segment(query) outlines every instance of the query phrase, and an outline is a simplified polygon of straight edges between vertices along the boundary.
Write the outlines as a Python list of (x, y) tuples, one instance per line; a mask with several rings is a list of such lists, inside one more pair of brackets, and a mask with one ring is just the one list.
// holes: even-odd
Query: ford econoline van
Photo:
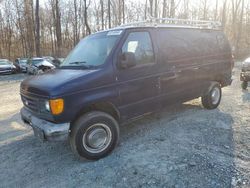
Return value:
[(20, 93), (24, 106), (21, 110), (21, 116), (24, 122), (29, 124), (33, 129), (36, 136), (42, 140), (55, 141), (69, 139), (72, 150), (81, 158), (95, 160), (107, 156), (115, 147), (119, 139), (119, 126), (127, 122), (150, 113), (158, 111), (165, 107), (174, 103), (186, 101), (201, 97), (201, 102), (206, 109), (215, 109), (220, 104), (222, 93), (222, 88), (231, 84), (232, 68), (233, 62), (231, 49), (228, 41), (222, 30), (215, 23), (196, 21), (183, 23), (182, 20), (175, 20), (175, 22), (160, 24), (142, 22), (123, 26), (109, 30), (98, 32), (82, 39), (79, 43), (71, 52), (59, 68), (37, 76), (30, 77), (21, 83)]

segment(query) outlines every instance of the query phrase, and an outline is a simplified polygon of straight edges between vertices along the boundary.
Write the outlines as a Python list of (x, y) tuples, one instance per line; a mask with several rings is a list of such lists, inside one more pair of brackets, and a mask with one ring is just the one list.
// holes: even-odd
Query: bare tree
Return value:
[(157, 13), (158, 9), (158, 4), (157, 0), (155, 0), (155, 5), (154, 9), (155, 7), (154, 13), (154, 17), (157, 18), (158, 16), (158, 11)]
[(123, 24), (125, 24), (125, 0), (122, 0), (122, 14), (123, 20)]
[(241, 7), (242, 5), (241, 9), (240, 18), (238, 29), (239, 27), (238, 32), (236, 40), (236, 54), (238, 57), (239, 53), (239, 45), (242, 33), (242, 25), (243, 21), (244, 9), (244, 0), (242, 0)]
[(150, 16), (153, 17), (153, 0), (149, 0), (150, 6)]
[(39, 0), (36, 0), (36, 4), (35, 15), (35, 21), (36, 19), (35, 24), (36, 27), (35, 32), (35, 42), (36, 52), (36, 56), (40, 57), (38, 56), (42, 55), (40, 53), (40, 25), (39, 10)]
[(61, 55), (62, 40), (61, 27), (61, 16), (59, 4), (59, 0), (55, 0), (55, 16), (56, 14), (55, 23), (56, 31), (57, 51), (56, 53), (59, 58)]
[(108, 20), (109, 28), (111, 28), (111, 0), (108, 0)]
[(222, 12), (222, 16), (221, 20), (223, 29), (225, 29), (226, 21), (226, 16), (227, 4), (227, 0), (225, 0), (223, 4)]
[(102, 31), (104, 28), (104, 5), (103, 0), (100, 0), (101, 10), (101, 17)]
[(207, 20), (208, 19), (207, 15), (208, 11), (208, 0), (202, 0), (202, 7), (203, 5), (202, 9), (203, 13), (202, 15), (202, 19)]
[(33, 22), (33, 11), (32, 13), (33, 7), (33, 1), (31, 0), (25, 0), (24, 3), (25, 20), (26, 28), (27, 29), (26, 34), (26, 40), (28, 48), (28, 56), (31, 57), (33, 56), (34, 52), (34, 37), (33, 32), (34, 34), (33, 27), (34, 29)]
[(167, 15), (166, 9), (167, 7), (166, 8), (167, 4), (167, 0), (163, 0), (162, 14), (162, 16), (164, 19)]
[(88, 8), (89, 4), (87, 7), (87, 2), (86, 1), (88, 0), (84, 0), (84, 18), (87, 31), (88, 34), (91, 34), (91, 30), (88, 23)]
[(237, 54), (240, 56), (243, 48), (250, 48), (250, 1), (240, 0), (214, 0), (214, 5), (208, 0), (198, 0), (194, 1), (186, 0), (150, 0), (136, 1), (114, 0), (66, 0), (62, 1), (56, 0), (49, 0), (41, 2), (40, 0), (14, 0), (0, 1), (0, 35), (0, 57), (13, 58), (24, 56), (43, 55), (66, 56), (69, 51), (76, 45), (80, 38), (90, 34), (92, 30), (97, 30), (109, 28), (127, 22), (132, 22), (159, 16), (166, 17), (192, 19), (212, 19), (221, 21), (225, 32), (228, 36), (231, 43), (236, 49)]
[(175, 4), (175, 0), (171, 0), (170, 7), (170, 17), (173, 18), (175, 17), (175, 8), (176, 10)]

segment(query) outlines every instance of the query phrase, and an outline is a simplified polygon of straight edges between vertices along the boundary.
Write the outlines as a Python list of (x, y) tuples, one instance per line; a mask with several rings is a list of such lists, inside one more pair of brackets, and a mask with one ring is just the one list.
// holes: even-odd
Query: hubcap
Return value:
[(219, 101), (220, 99), (220, 92), (219, 88), (215, 87), (216, 88), (213, 88), (211, 95), (212, 100), (212, 104), (216, 105)]
[(86, 150), (91, 153), (99, 153), (105, 150), (109, 145), (111, 141), (112, 135), (110, 128), (107, 125), (100, 123), (92, 125), (84, 132), (83, 139), (82, 138), (83, 145)]

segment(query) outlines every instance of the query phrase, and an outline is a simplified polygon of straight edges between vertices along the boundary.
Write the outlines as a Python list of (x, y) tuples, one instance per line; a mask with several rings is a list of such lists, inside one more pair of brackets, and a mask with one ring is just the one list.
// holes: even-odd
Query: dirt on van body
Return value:
[(20, 81), (26, 76), (0, 76), (0, 92), (1, 96), (0, 111), (0, 187), (118, 187), (215, 187), (250, 187), (250, 90), (242, 91), (240, 87), (239, 74), (239, 66), (234, 69), (234, 80), (232, 85), (223, 89), (223, 96), (220, 107), (215, 110), (203, 110), (199, 98), (184, 104), (172, 106), (158, 114), (153, 115), (121, 127), (121, 136), (120, 143), (113, 153), (107, 157), (98, 161), (78, 161), (73, 155), (67, 142), (48, 143), (42, 143), (34, 137), (31, 128), (21, 122), (19, 112), (22, 106), (19, 94)]

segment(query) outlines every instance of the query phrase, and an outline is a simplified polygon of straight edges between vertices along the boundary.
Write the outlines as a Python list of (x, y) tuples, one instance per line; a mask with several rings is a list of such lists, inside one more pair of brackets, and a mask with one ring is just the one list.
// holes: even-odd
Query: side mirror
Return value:
[(136, 61), (135, 54), (131, 52), (125, 52), (121, 54), (120, 58), (120, 62), (119, 64), (120, 68), (124, 69), (129, 68), (135, 66), (136, 66)]

